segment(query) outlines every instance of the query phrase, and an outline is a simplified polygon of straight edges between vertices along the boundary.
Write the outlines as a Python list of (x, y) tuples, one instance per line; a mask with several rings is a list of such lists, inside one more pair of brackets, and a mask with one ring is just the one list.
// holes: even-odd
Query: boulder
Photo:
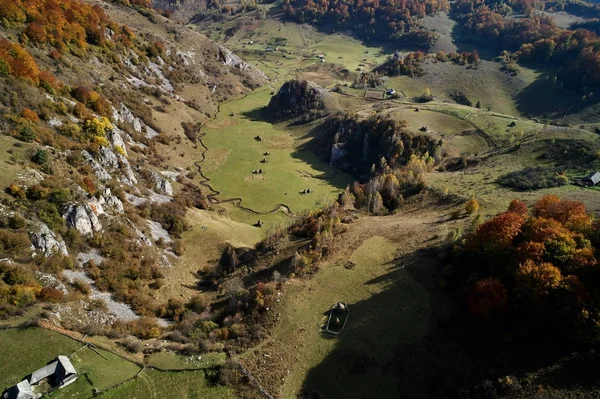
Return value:
[(39, 222), (29, 233), (30, 239), (32, 243), (32, 251), (38, 251), (47, 257), (57, 253), (68, 255), (67, 247), (61, 237), (57, 235), (49, 229), (47, 225)]
[(173, 194), (173, 190), (171, 185), (169, 181), (157, 173), (153, 172), (152, 171), (151, 177), (154, 184), (154, 188), (158, 193), (167, 195), (172, 196)]
[(63, 217), (66, 221), (68, 227), (74, 228), (82, 234), (82, 235), (87, 236), (93, 235), (93, 233), (101, 230), (102, 226), (92, 206), (88, 205), (74, 204), (69, 206)]

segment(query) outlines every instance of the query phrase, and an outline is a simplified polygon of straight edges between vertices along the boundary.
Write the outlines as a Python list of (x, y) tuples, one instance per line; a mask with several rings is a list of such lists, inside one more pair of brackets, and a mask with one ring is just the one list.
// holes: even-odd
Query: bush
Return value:
[(87, 296), (91, 293), (91, 288), (90, 284), (85, 281), (81, 279), (75, 279), (72, 283), (73, 287), (78, 291)]
[(31, 157), (31, 161), (39, 165), (45, 165), (48, 159), (48, 154), (46, 150), (42, 149), (38, 149)]
[(45, 287), (41, 289), (41, 290), (38, 294), (38, 298), (42, 301), (48, 302), (55, 303), (62, 301), (64, 297), (64, 295), (62, 291), (54, 288), (52, 287)]
[(566, 185), (570, 182), (562, 170), (556, 168), (539, 166), (537, 167), (531, 167), (518, 171), (513, 172), (503, 175), (498, 178), (498, 183), (504, 186), (512, 188), (519, 191), (537, 190), (539, 189), (557, 187)]

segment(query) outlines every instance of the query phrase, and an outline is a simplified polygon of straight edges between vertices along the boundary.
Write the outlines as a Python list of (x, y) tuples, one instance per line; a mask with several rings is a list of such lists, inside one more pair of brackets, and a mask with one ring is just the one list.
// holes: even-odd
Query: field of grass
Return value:
[[(339, 239), (344, 251), (322, 265), (318, 273), (309, 280), (291, 280), (286, 286), (281, 304), (274, 309), (280, 316), (270, 339), (254, 351), (242, 356), (242, 362), (258, 375), (261, 382), (281, 390), (272, 393), (281, 398), (294, 398), (303, 387), (318, 391), (325, 397), (411, 397), (410, 392), (418, 392), (423, 381), (433, 377), (433, 367), (428, 371), (424, 370), (432, 359), (410, 351), (429, 335), (436, 311), (445, 312), (445, 306), (434, 303), (439, 294), (430, 292), (431, 277), (422, 275), (432, 272), (431, 265), (422, 260), (410, 260), (411, 254), (425, 242), (433, 243), (436, 236), (442, 236), (445, 225), (438, 223), (437, 215), (429, 212), (362, 219), (351, 226), (349, 233)], [(325, 322), (328, 309), (338, 301), (346, 302), (351, 310), (346, 327), (339, 337), (331, 338), (321, 335), (320, 326)], [(397, 363), (408, 366), (405, 373), (387, 374)], [(345, 267), (348, 261), (354, 262), (352, 268)]]
[(214, 367), (215, 366), (224, 364), (226, 360), (226, 353), (207, 353), (200, 356), (196, 355), (192, 356), (185, 356), (170, 352), (156, 352), (147, 357), (145, 361), (146, 364), (167, 370), (180, 370), (204, 368)]
[[(210, 185), (220, 192), (219, 199), (243, 198), (241, 205), (259, 212), (268, 212), (276, 208), (278, 204), (284, 204), (294, 213), (321, 206), (335, 199), (340, 191), (351, 182), (350, 177), (329, 166), (310, 151), (299, 148), (305, 141), (308, 132), (287, 129), (261, 120), (260, 111), (270, 100), (269, 91), (262, 90), (253, 93), (241, 99), (232, 101), (222, 105), (218, 117), (204, 128), (205, 135), (203, 141), (208, 149), (203, 167), (204, 174), (211, 179)], [(249, 215), (254, 224), (258, 218), (269, 223), (282, 219), (273, 219), (266, 215)], [(308, 195), (299, 192), (310, 188), (313, 192)], [(252, 173), (259, 169), (264, 169), (262, 174)], [(262, 136), (262, 141), (255, 140), (255, 136)], [(268, 163), (260, 163), (263, 158), (268, 159)], [(270, 152), (269, 156), (262, 155), (266, 152)]]
[(109, 352), (98, 349), (97, 350), (101, 355), (88, 348), (86, 348), (74, 354), (71, 358), (72, 363), (79, 374), (78, 380), (74, 383), (62, 389), (56, 391), (52, 394), (52, 398), (62, 399), (71, 398), (87, 398), (92, 397), (95, 389), (101, 391), (105, 390), (134, 376), (140, 369), (140, 367)]
[(202, 399), (206, 398), (217, 399), (226, 399), (235, 398), (234, 390), (223, 386), (212, 386), (208, 384), (202, 371), (176, 372), (160, 372), (155, 370), (147, 369), (142, 372), (136, 379), (128, 382), (114, 389), (112, 389), (98, 396), (103, 399), (120, 399), (124, 398), (133, 399), (162, 399), (167, 398), (190, 399)]

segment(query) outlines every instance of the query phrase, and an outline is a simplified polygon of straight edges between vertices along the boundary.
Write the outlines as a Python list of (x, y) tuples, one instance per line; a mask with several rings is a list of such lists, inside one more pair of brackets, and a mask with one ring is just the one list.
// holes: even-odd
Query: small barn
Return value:
[(600, 184), (600, 172), (596, 171), (591, 173), (587, 176), (582, 179), (582, 181), (583, 185), (588, 186), (596, 186), (599, 182)]
[(40, 397), (40, 394), (35, 392), (35, 386), (46, 379), (50, 385), (55, 388), (62, 388), (74, 382), (77, 378), (77, 373), (69, 358), (61, 355), (53, 362), (33, 372), (22, 381), (6, 390), (3, 395), (3, 399), (34, 399)]
[(38, 397), (33, 391), (33, 388), (27, 380), (24, 380), (6, 390), (3, 396), (3, 399), (34, 399)]

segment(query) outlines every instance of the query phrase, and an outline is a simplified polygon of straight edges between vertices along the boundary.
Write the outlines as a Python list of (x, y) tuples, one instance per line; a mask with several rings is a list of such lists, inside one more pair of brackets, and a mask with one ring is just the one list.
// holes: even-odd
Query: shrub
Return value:
[(465, 210), (467, 214), (471, 215), (478, 212), (480, 207), (480, 205), (478, 201), (474, 197), (465, 203)]
[(87, 296), (91, 293), (91, 288), (90, 284), (85, 281), (81, 279), (75, 279), (72, 283), (73, 287), (78, 291)]
[(38, 294), (38, 298), (42, 301), (55, 303), (59, 302), (63, 300), (64, 295), (62, 291), (54, 288), (52, 287), (43, 287)]
[(569, 183), (568, 179), (560, 169), (549, 167), (537, 166), (539, 167), (531, 167), (518, 171), (513, 172), (503, 175), (498, 178), (498, 183), (504, 186), (510, 187), (519, 191), (536, 190), (545, 188), (549, 188), (567, 185)]
[(42, 149), (38, 149), (32, 156), (31, 158), (32, 162), (33, 162), (39, 165), (45, 165), (48, 159), (48, 154), (46, 150)]

